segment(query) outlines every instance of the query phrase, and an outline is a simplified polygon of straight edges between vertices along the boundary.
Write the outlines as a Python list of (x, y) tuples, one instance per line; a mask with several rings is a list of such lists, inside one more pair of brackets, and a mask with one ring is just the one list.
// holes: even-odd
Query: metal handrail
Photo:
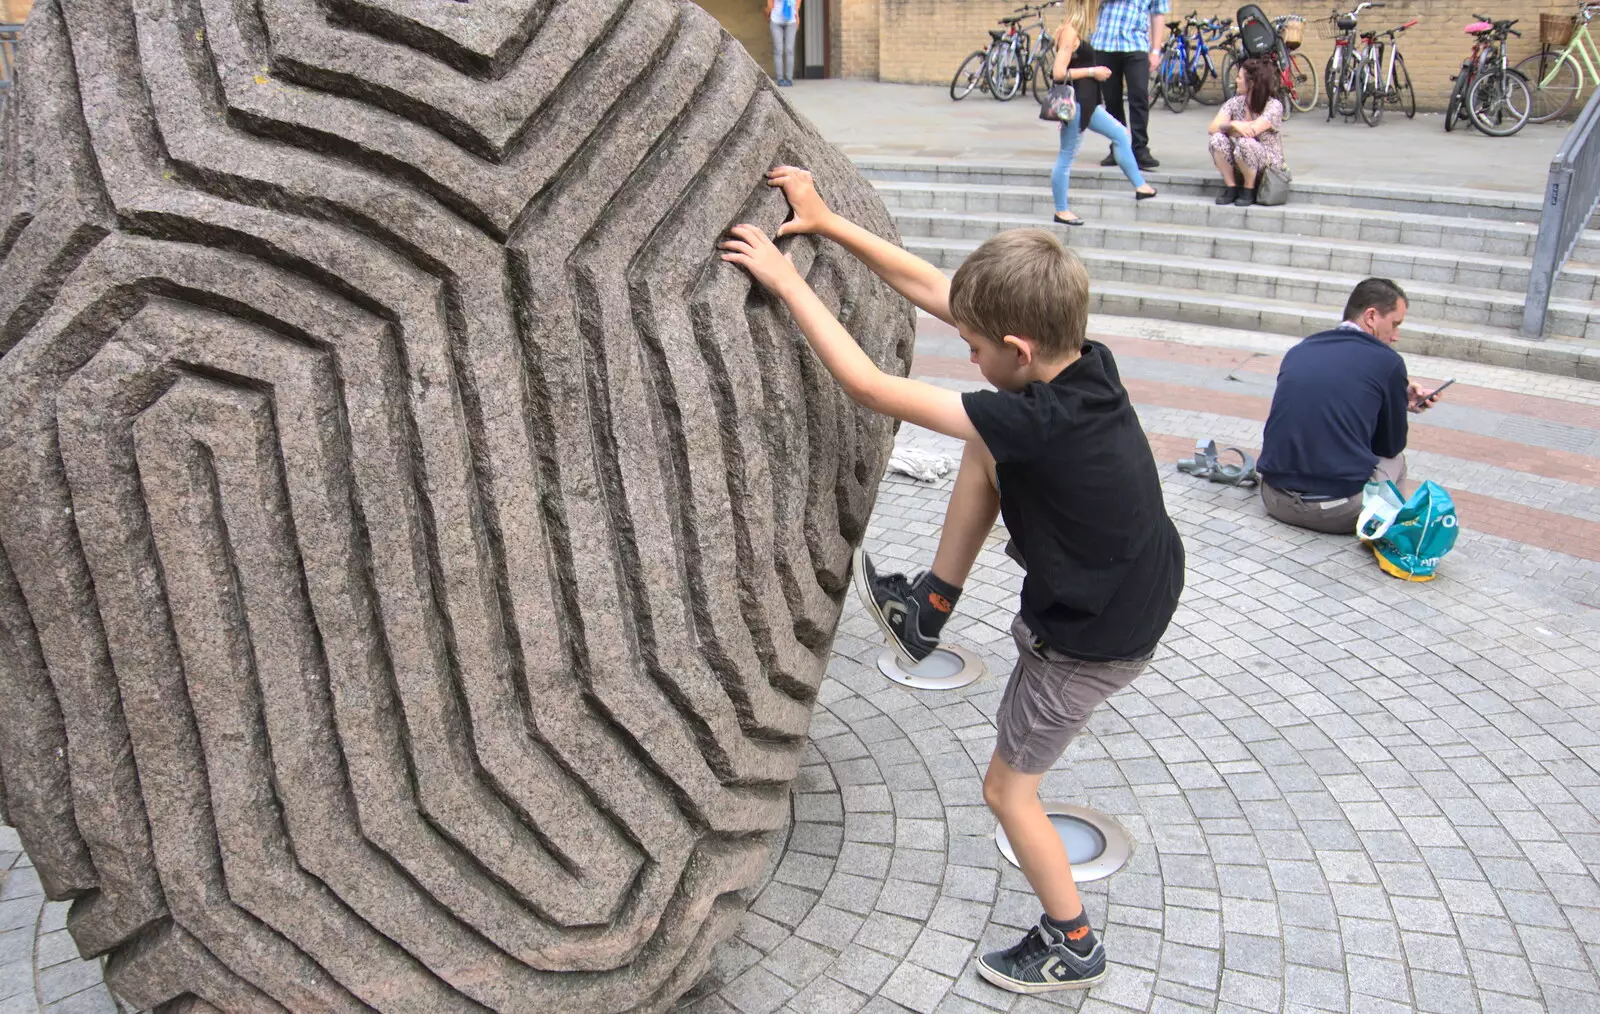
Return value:
[(11, 87), (12, 71), (15, 65), (16, 48), (23, 26), (19, 24), (0, 23), (0, 91), (6, 91)]
[(1542, 339), (1554, 280), (1572, 253), (1600, 202), (1600, 90), (1589, 100), (1552, 160), (1535, 248), (1522, 326), (1523, 336)]
[(22, 25), (0, 23), (0, 112), (3, 112), (11, 88), (16, 59), (17, 46), (22, 29)]

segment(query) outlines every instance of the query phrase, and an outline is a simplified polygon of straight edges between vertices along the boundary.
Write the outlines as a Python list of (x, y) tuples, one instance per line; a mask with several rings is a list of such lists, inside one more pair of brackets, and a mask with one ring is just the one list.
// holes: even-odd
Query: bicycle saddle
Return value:
[(1013, 17), (1007, 17), (999, 19), (999, 23), (1010, 25), (1014, 25), (1025, 19), (1021, 16), (1015, 16)]
[(1466, 25), (1463, 31), (1467, 34), (1475, 35), (1493, 31), (1495, 26), (1489, 22), (1479, 21)]
[(1342, 15), (1336, 21), (1336, 26), (1342, 31), (1348, 31), (1356, 27), (1358, 22), (1356, 17), (1348, 15)]
[(997, 41), (1005, 38), (1005, 33), (999, 30), (991, 29), (989, 31), (990, 38)]

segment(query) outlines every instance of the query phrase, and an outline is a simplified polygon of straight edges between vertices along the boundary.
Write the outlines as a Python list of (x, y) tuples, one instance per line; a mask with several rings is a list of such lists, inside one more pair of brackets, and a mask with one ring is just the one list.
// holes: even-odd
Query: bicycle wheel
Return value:
[(974, 51), (963, 61), (951, 82), (950, 91), (952, 100), (958, 101), (968, 96), (974, 89), (978, 87), (984, 76), (986, 54), (982, 51)]
[(1051, 72), (1054, 58), (1050, 60), (1036, 59), (1030, 77), (1030, 86), (1034, 98), (1041, 106), (1047, 101), (1049, 89), (1053, 83), (1051, 79)]
[(1023, 69), (1018, 59), (1017, 51), (1011, 46), (1005, 46), (997, 54), (990, 66), (989, 75), (989, 84), (992, 96), (1001, 101), (1008, 101), (1016, 96), (1021, 90)]
[(1304, 53), (1296, 52), (1290, 57), (1290, 73), (1294, 88), (1290, 96), (1292, 107), (1300, 112), (1307, 113), (1315, 110), (1319, 96), (1319, 83), (1312, 63)]
[(1192, 39), (1183, 68), (1184, 78), (1191, 98), (1202, 104), (1209, 104), (1202, 98), (1201, 93), (1209, 81), (1212, 69), (1209, 62), (1199, 49), (1199, 41), (1197, 33)]
[(1236, 95), (1235, 78), (1240, 60), (1235, 52), (1229, 51), (1224, 58), (1221, 75), (1222, 81), (1222, 100), (1226, 101)]
[(1386, 101), (1386, 93), (1375, 65), (1369, 62), (1362, 65), (1358, 79), (1358, 111), (1362, 119), (1371, 127), (1378, 126), (1382, 118)]
[(1461, 119), (1467, 118), (1466, 109), (1466, 93), (1470, 85), (1471, 75), (1469, 67), (1464, 64), (1455, 78), (1445, 113), (1444, 125), (1446, 132), (1452, 132)]
[(1351, 61), (1342, 70), (1338, 93), (1339, 99), (1338, 114), (1352, 120), (1358, 115), (1361, 98), (1365, 61)]
[(1532, 99), (1529, 121), (1539, 123), (1554, 119), (1564, 114), (1571, 108), (1582, 85), (1582, 76), (1576, 63), (1568, 53), (1548, 47), (1527, 57), (1516, 65), (1515, 69), (1522, 74), (1530, 86)]
[(1516, 134), (1527, 123), (1531, 104), (1531, 92), (1523, 76), (1514, 70), (1501, 71), (1497, 69), (1479, 76), (1472, 84), (1467, 97), (1467, 106), (1475, 127), (1489, 136), (1504, 137)]
[(1194, 101), (1207, 106), (1217, 106), (1226, 98), (1226, 87), (1218, 64), (1213, 61), (1210, 50), (1200, 60), (1201, 66), (1199, 71), (1200, 81), (1200, 88), (1192, 89)]
[(1167, 108), (1174, 113), (1180, 113), (1186, 108), (1191, 96), (1191, 90), (1183, 69), (1175, 59), (1161, 65), (1159, 69), (1162, 83), (1163, 101)]
[(1322, 70), (1322, 89), (1328, 96), (1328, 118), (1333, 118), (1334, 112), (1339, 109), (1339, 67), (1334, 66), (1334, 56), (1338, 56), (1338, 51), (1328, 54), (1328, 60)]
[(1414, 119), (1416, 112), (1416, 102), (1414, 90), (1402, 56), (1396, 54), (1395, 58), (1393, 90), (1388, 95), (1388, 101), (1399, 106), (1408, 119)]

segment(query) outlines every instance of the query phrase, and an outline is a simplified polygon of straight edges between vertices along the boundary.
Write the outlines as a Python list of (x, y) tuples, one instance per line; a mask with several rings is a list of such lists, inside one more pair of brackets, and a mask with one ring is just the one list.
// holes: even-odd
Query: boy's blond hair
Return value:
[(1091, 279), (1079, 258), (1043, 229), (1017, 229), (998, 234), (981, 245), (957, 270), (950, 287), (949, 303), (952, 316), (962, 328), (997, 342), (1010, 335), (1032, 339), (1038, 354), (1051, 358), (1069, 355), (1082, 349), (1086, 333)]

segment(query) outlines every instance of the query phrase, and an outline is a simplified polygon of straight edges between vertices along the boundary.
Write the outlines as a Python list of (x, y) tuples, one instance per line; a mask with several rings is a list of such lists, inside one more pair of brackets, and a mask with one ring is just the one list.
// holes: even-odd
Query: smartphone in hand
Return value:
[(1424, 400), (1430, 402), (1437, 398), (1444, 391), (1455, 382), (1455, 378), (1449, 378), (1442, 384), (1427, 396)]

